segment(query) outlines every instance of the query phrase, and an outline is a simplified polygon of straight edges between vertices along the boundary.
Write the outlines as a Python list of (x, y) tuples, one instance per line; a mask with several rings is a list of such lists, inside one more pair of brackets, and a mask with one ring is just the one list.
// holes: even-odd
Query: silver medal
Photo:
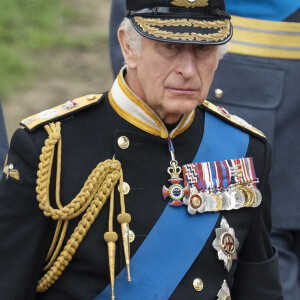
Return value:
[(256, 187), (252, 186), (253, 187), (249, 187), (254, 191), (255, 195), (255, 199), (253, 205), (252, 203), (252, 207), (257, 207), (261, 204), (262, 200), (262, 195), (260, 191)]
[(210, 212), (215, 210), (217, 206), (217, 202), (214, 196), (208, 193), (205, 193), (205, 210), (206, 212)]
[(231, 188), (229, 191), (230, 194), (234, 196), (235, 201), (235, 205), (233, 209), (238, 209), (242, 207), (244, 205), (245, 201), (245, 197), (242, 191), (241, 191), (236, 188)]
[(229, 199), (226, 193), (227, 192), (218, 192), (217, 195), (221, 198), (222, 202), (222, 206), (221, 210), (228, 210), (229, 207), (231, 202), (230, 197)]
[(202, 205), (198, 208), (198, 212), (200, 213), (204, 213), (206, 208), (206, 194), (203, 192), (201, 191), (197, 194), (201, 197), (202, 201)]
[(201, 213), (205, 212), (205, 194), (202, 192), (198, 192), (198, 190), (194, 187), (193, 186), (190, 190), (190, 194), (189, 198), (185, 198), (183, 199), (183, 203), (188, 206), (187, 211), (188, 209), (189, 214), (193, 215), (197, 213)]

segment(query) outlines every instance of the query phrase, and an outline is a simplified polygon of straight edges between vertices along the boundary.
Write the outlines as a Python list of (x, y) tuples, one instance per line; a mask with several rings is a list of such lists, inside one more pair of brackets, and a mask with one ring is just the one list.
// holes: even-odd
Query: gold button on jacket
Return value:
[(126, 149), (128, 148), (130, 143), (128, 138), (126, 136), (122, 136), (118, 138), (118, 144), (121, 149)]

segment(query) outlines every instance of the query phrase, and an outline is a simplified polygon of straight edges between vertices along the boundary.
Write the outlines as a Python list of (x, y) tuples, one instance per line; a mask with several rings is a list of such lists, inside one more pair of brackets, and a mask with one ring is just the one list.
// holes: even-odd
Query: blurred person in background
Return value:
[[(7, 154), (8, 148), (8, 142), (7, 137), (5, 124), (2, 110), (1, 101), (0, 102), (0, 166), (2, 166), (4, 166), (5, 158)], [(2, 176), (2, 167), (1, 167), (0, 172), (0, 179)]]
[(224, 106), (231, 113), (237, 114), (262, 130), (267, 136), (272, 148), (272, 165), (270, 179), (272, 190), (272, 243), (278, 248), (283, 293), (286, 300), (300, 299), (300, 203), (299, 199), (300, 189), (298, 182), (300, 171), (298, 160), (300, 152), (300, 118), (298, 112), (300, 108), (300, 1), (260, 1), (226, 0), (227, 7), (233, 16), (232, 20), (235, 32), (229, 46), (229, 52), (220, 64), (212, 85), (208, 98), (215, 104)]
[[(273, 202), (273, 227), (272, 240), (279, 252), (281, 277), (285, 299), (290, 300), (300, 299), (300, 203), (299, 199), (300, 187), (297, 181), (300, 176), (298, 157), (300, 153), (300, 119), (298, 113), (300, 106), (300, 4), (299, 0), (287, 1), (274, 0), (270, 1), (225, 0), (226, 8), (233, 16), (232, 22), (235, 29), (232, 40), (229, 44), (229, 52), (220, 63), (207, 98), (215, 104), (223, 106), (231, 113), (238, 115), (263, 131), (271, 144), (273, 152), (271, 179)], [(120, 23), (125, 12), (125, 0), (113, 0), (110, 24), (110, 50), (113, 69), (115, 76), (124, 61), (121, 51), (117, 43), (117, 28)]]
[(112, 3), (110, 21), (110, 26), (109, 28), (110, 32), (109, 36), (110, 50), (111, 63), (114, 77), (117, 77), (119, 71), (124, 64), (124, 58), (118, 41), (117, 32), (120, 25), (124, 17), (126, 8), (126, 0), (113, 0)]
[(0, 278), (0, 299), (116, 299), (156, 299), (191, 299), (220, 300), (283, 299), (279, 279), (277, 253), (270, 243), (269, 236), (271, 228), (271, 197), (269, 185), (270, 147), (263, 133), (239, 118), (205, 100), (219, 62), (225, 53), (232, 34), (230, 16), (225, 10), (224, 0), (128, 0), (126, 17), (118, 31), (119, 42), (127, 65), (121, 69), (110, 91), (103, 94), (93, 94), (72, 100), (24, 119), (12, 139), (3, 177), (0, 183)]

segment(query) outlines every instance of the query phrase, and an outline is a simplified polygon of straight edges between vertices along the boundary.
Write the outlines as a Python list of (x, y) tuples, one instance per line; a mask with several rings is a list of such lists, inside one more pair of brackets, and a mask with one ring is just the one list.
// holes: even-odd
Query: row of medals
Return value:
[(216, 212), (222, 210), (229, 210), (238, 209), (246, 207), (258, 207), (262, 200), (262, 196), (260, 191), (251, 183), (246, 184), (244, 183), (231, 186), (225, 189), (219, 189), (215, 191), (211, 190), (204, 190), (198, 191), (196, 187), (192, 187), (190, 190), (190, 197), (187, 199), (183, 199), (184, 204), (188, 205), (188, 212), (194, 214), (197, 210), (199, 213), (210, 212)]

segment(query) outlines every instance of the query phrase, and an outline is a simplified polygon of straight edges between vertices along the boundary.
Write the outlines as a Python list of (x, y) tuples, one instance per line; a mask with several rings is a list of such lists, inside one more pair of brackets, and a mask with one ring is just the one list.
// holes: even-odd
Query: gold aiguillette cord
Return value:
[[(107, 231), (104, 235), (104, 239), (107, 243), (108, 247), (108, 253), (110, 273), (111, 286), (111, 290), (112, 294), (111, 299), (115, 299), (114, 293), (115, 271), (115, 256), (116, 246), (115, 244), (118, 238), (117, 233), (113, 231), (113, 226), (114, 204), (114, 190), (112, 190), (110, 197), (109, 223), (108, 233)], [(123, 173), (121, 169), (121, 174), (119, 182), (120, 186), (120, 198), (121, 212), (118, 216), (117, 219), (121, 226), (123, 243), (125, 260), (128, 276), (128, 281), (131, 282), (130, 269), (130, 256), (129, 233), (129, 224), (131, 220), (130, 214), (126, 213), (125, 208), (125, 204), (123, 188)]]

